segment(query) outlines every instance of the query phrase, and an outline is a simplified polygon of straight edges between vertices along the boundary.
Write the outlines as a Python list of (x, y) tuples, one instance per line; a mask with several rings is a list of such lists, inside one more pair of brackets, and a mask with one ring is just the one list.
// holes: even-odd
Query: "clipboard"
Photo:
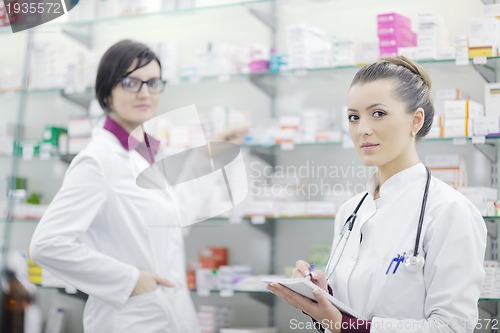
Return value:
[(316, 300), (312, 292), (314, 289), (318, 289), (337, 309), (343, 313), (356, 318), (363, 320), (368, 320), (363, 316), (354, 310), (338, 299), (331, 295), (327, 292), (317, 286), (306, 278), (279, 278), (267, 277), (262, 279), (262, 281), (268, 284), (271, 283), (278, 283), (292, 290), (297, 293), (314, 301)]

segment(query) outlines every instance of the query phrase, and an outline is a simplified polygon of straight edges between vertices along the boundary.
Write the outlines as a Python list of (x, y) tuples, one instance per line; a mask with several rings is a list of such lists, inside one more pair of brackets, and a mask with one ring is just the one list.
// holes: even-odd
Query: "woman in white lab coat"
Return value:
[[(139, 160), (152, 165), (159, 142), (149, 135), (135, 138), (129, 135), (136, 128), (155, 116), (160, 94), (166, 84), (161, 78), (161, 64), (157, 57), (146, 45), (131, 41), (121, 41), (111, 47), (101, 59), (96, 80), (96, 96), (107, 115), (104, 127), (95, 129), (90, 143), (72, 162), (67, 172), (62, 186), (38, 225), (31, 242), (30, 255), (34, 261), (66, 282), (89, 295), (84, 311), (84, 332), (89, 333), (123, 333), (198, 332), (197, 316), (186, 286), (183, 234), (178, 222), (174, 199), (165, 191), (140, 188), (136, 183), (136, 170), (130, 161)], [(197, 192), (190, 199), (191, 210), (195, 210), (205, 198)], [(215, 139), (224, 140), (244, 133), (238, 130), (224, 132)]]
[[(294, 272), (294, 277), (309, 276), (317, 286), (328, 291), (362, 316), (363, 320), (343, 314), (315, 289), (316, 303), (276, 283), (270, 284), (267, 288), (292, 305), (312, 317), (318, 331), (344, 332), (473, 332), (478, 320), (477, 304), (484, 276), (483, 264), (487, 231), (481, 215), (475, 206), (456, 190), (434, 177), (428, 177), (426, 167), (420, 162), (416, 149), (416, 141), (428, 133), (432, 123), (434, 112), (430, 96), (430, 80), (423, 68), (404, 57), (388, 57), (364, 67), (354, 76), (348, 95), (348, 108), (349, 132), (357, 152), (365, 165), (377, 167), (377, 171), (368, 182), (367, 189), (368, 194), (357, 212), (357, 217), (344, 247), (342, 237), (345, 233), (344, 223), (354, 211), (366, 193), (356, 195), (341, 207), (336, 217), (332, 254), (326, 272), (314, 271), (309, 275), (310, 264), (299, 259)], [(429, 180), (428, 195), (421, 227), (420, 240), (416, 241), (427, 178)], [(415, 253), (414, 266), (409, 261)]]

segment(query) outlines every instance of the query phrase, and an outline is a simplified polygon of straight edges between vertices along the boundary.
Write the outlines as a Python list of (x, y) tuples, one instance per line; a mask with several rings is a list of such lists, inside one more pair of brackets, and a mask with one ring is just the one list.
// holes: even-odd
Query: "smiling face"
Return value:
[(421, 126), (424, 116), (423, 110), (419, 108), (415, 113), (408, 112), (406, 103), (398, 99), (394, 93), (397, 80), (383, 79), (364, 83), (357, 83), (350, 88), (348, 95), (348, 106), (349, 132), (356, 149), (364, 164), (368, 166), (387, 167), (391, 169), (402, 169), (416, 157), (415, 139), (411, 132), (417, 133)]
[[(129, 133), (146, 121), (149, 120), (155, 116), (160, 97), (159, 93), (153, 94), (149, 92), (147, 84), (143, 84), (139, 92), (136, 93), (124, 90), (121, 84), (117, 84), (112, 90), (109, 100), (110, 111), (109, 116), (127, 130)], [(160, 79), (160, 67), (157, 61), (154, 60), (145, 66), (132, 71), (137, 67), (136, 61), (130, 66), (127, 72), (134, 71), (127, 76), (143, 81), (147, 81), (153, 79)]]

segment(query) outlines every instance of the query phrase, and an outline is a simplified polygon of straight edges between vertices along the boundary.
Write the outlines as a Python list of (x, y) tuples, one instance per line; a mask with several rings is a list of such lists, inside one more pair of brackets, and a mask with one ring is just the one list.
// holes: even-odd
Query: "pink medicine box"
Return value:
[(409, 18), (396, 13), (384, 13), (386, 14), (381, 14), (377, 15), (378, 28), (405, 28), (409, 30), (411, 30), (411, 19)]

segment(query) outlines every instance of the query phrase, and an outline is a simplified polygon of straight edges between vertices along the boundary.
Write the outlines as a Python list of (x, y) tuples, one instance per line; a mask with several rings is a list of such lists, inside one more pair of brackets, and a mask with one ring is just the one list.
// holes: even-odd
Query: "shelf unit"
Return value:
[[(249, 12), (258, 20), (268, 27), (272, 37), (271, 45), (275, 47), (278, 24), (276, 14), (280, 6), (292, 3), (297, 6), (313, 4), (310, 0), (254, 0), (233, 2), (228, 4), (204, 6), (188, 9), (129, 15), (125, 16), (68, 22), (56, 21), (48, 24), (39, 30), (57, 30), (62, 29), (63, 33), (76, 40), (88, 48), (92, 48), (94, 40), (95, 28), (111, 24), (125, 24), (140, 20), (153, 19), (158, 17), (194, 14), (233, 9), (241, 9)], [(247, 81), (251, 83), (267, 96), (271, 101), (270, 114), (276, 116), (276, 99), (279, 95), (279, 87), (281, 82), (291, 79), (305, 81), (311, 78), (330, 78), (340, 73), (356, 71), (361, 66), (341, 66), (324, 68), (287, 70), (276, 73), (266, 72), (210, 76), (202, 77), (183, 77), (177, 82), (170, 82), (170, 85), (179, 85), (188, 88), (194, 84)], [(0, 92), (0, 96), (5, 95), (11, 95), (18, 96), (20, 103), (18, 115), (18, 124), (22, 124), (24, 117), (25, 100), (34, 95), (51, 94), (61, 97), (87, 110), (93, 95), (93, 88), (88, 88), (80, 93), (72, 93), (57, 88), (45, 89), (29, 89), (27, 82), (27, 73), (24, 73), (23, 87), (16, 91)], [(492, 82), (499, 81), (500, 57), (489, 57), (486, 64), (474, 64), (474, 59), (470, 59), (470, 64), (466, 66), (455, 66), (454, 59), (420, 61), (422, 65), (436, 67), (446, 71), (463, 70), (477, 71), (486, 82)], [(261, 231), (269, 237), (273, 243), (270, 255), (274, 259), (275, 249), (274, 240), (277, 220), (290, 221), (304, 220), (331, 221), (334, 217), (278, 217), (266, 216), (263, 224), (250, 224)], [(475, 148), (481, 151), (492, 163), (492, 184), (496, 186), (497, 144), (499, 137), (487, 138), (485, 144), (474, 144)], [(270, 145), (248, 144), (244, 146), (258, 153), (264, 151), (263, 155), (272, 156), (279, 152), (289, 149), (286, 145)], [(306, 150), (312, 147), (330, 147), (339, 148), (342, 142), (309, 143), (297, 143), (293, 145), (294, 149)], [(489, 233), (495, 247), (492, 253), (496, 254), (497, 221), (500, 217), (484, 217), (487, 223)], [(247, 293), (252, 297), (257, 297), (265, 304), (270, 305), (270, 309), (274, 307), (275, 298), (267, 292), (236, 292)], [(464, 140), (469, 144), (474, 143), (472, 139), (427, 139), (422, 143), (451, 142), (460, 143)], [(215, 222), (213, 227), (226, 226), (232, 222), (225, 218), (210, 219)], [(59, 157), (54, 155), (48, 162), (62, 160), (69, 163), (74, 156), (67, 155)], [(20, 163), (29, 163), (33, 161), (23, 161), (17, 157), (12, 160), (12, 176)], [(19, 34), (28, 34), (28, 40), (27, 55), (32, 44), (34, 31)], [(8, 222), (36, 223), (36, 220), (14, 220), (10, 218)], [(9, 28), (0, 28), (0, 36), (11, 33)], [(481, 299), (482, 302), (492, 302), (497, 303), (499, 299)], [(274, 271), (275, 264), (272, 258), (269, 273)], [(483, 0), (484, 3), (494, 3), (496, 0)], [(12, 158), (0, 156), (0, 161)], [(245, 217), (245, 222), (249, 222), (250, 218)], [(347, 6), (340, 2), (338, 6)], [(29, 65), (29, 58), (24, 62)], [(274, 165), (275, 159), (270, 159)]]
[[(341, 71), (355, 71), (361, 68), (365, 64), (359, 64), (355, 66), (347, 66), (316, 68), (292, 69), (285, 70), (278, 72), (265, 71), (261, 72), (225, 74), (199, 77), (195, 76), (191, 77), (185, 76), (180, 78), (179, 82), (168, 82), (169, 85), (190, 84), (197, 84), (209, 82), (225, 82), (239, 80), (247, 80), (253, 84), (259, 89), (272, 99), (276, 98), (277, 85), (279, 84), (279, 80), (286, 80), (291, 78), (304, 79), (309, 77), (314, 78), (331, 75)], [(0, 90), (0, 95), (5, 94), (40, 94), (55, 93), (71, 102), (76, 104), (87, 110), (91, 101), (94, 97), (94, 88), (88, 87), (84, 91), (78, 92), (69, 92), (61, 88), (10, 89), (5, 91)], [(500, 68), (500, 56), (498, 57), (488, 57), (486, 64), (474, 64), (474, 59), (469, 59), (470, 64), (465, 67), (469, 66), (473, 68), (484, 78), (486, 82), (495, 82)], [(440, 60), (425, 60), (419, 61), (420, 64), (430, 66), (438, 66), (453, 71), (464, 67), (455, 65), (455, 59), (444, 59)]]

